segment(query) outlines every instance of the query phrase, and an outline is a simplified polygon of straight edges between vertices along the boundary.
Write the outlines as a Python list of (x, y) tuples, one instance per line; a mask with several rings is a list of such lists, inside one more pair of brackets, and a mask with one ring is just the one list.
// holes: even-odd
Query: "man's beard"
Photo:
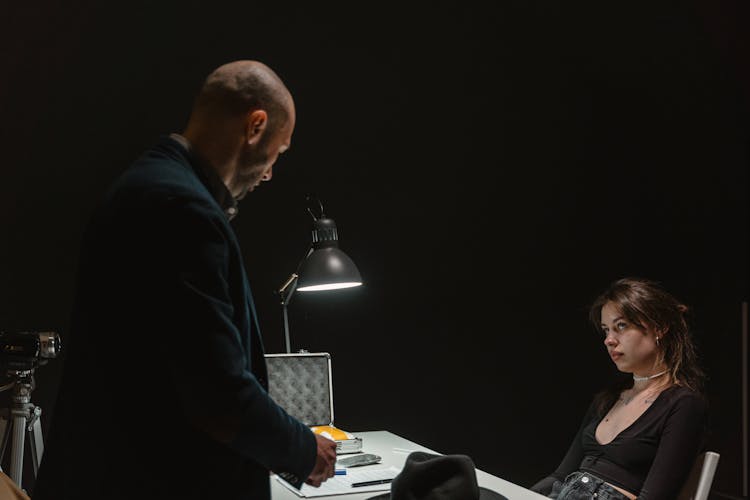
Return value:
[(243, 151), (240, 161), (241, 168), (236, 175), (237, 182), (234, 184), (241, 189), (240, 193), (234, 199), (239, 200), (244, 198), (250, 190), (260, 183), (265, 170), (265, 166), (268, 160), (268, 155), (256, 152)]

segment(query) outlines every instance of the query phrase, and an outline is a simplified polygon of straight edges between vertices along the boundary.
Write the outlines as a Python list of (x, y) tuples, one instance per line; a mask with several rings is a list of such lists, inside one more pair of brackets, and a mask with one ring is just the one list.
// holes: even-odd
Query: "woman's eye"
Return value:
[(627, 324), (623, 322), (621, 322), (616, 325), (618, 331), (622, 331), (626, 329)]

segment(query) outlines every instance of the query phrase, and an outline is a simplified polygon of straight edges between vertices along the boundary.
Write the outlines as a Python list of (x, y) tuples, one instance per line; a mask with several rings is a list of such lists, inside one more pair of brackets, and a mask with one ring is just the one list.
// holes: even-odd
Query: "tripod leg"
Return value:
[(26, 422), (26, 415), (14, 415), (12, 423), (12, 436), (11, 459), (10, 477), (20, 488), (22, 479), (23, 467), (23, 459), (25, 442)]
[[(7, 414), (0, 414), (0, 436), (2, 436), (2, 441), (0, 445), (0, 463), (4, 457), (7, 444), (9, 442), (10, 432), (9, 422)], [(0, 465), (0, 471), (2, 471), (2, 467)]]
[(38, 476), (38, 469), (42, 458), (44, 445), (43, 444), (41, 424), (41, 409), (37, 406), (34, 410), (35, 417), (27, 430), (29, 431), (29, 437), (31, 448), (32, 459), (34, 471), (34, 477)]

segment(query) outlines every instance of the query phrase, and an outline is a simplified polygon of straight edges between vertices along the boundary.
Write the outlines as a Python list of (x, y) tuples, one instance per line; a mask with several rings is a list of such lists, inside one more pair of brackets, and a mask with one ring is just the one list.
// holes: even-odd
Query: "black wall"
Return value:
[[(239, 58), (258, 58), (278, 71), (296, 98), (298, 123), (292, 147), (274, 169), (274, 179), (242, 202), (237, 222), (269, 352), (282, 351), (281, 311), (273, 292), (296, 265), (308, 245), (310, 221), (304, 210), (303, 193), (316, 192), (339, 227), (342, 248), (356, 261), (367, 283), (351, 293), (297, 294), (290, 308), (293, 347), (333, 354), (336, 424), (349, 431), (387, 429), (444, 453), (469, 453), (481, 469), (526, 486), (554, 469), (564, 453), (592, 394), (613, 380), (616, 373), (586, 321), (588, 303), (612, 280), (629, 274), (656, 279), (694, 308), (695, 333), (710, 377), (708, 389), (713, 411), (711, 446), (722, 454), (715, 484), (718, 491), (740, 493), (740, 303), (748, 298), (748, 94), (747, 6), (740, 2), (554, 2), (550, 1), (381, 3), (132, 2), (115, 7), (108, 2), (49, 2), (2, 6), (0, 17), (0, 330), (54, 329), (66, 335), (80, 238), (95, 202), (112, 179), (160, 135), (181, 130), (201, 79), (217, 65)], [(43, 407), (45, 431), (54, 417), (54, 397), (65, 356), (38, 369), (34, 402)], [(133, 408), (134, 418), (162, 419), (150, 409)]]

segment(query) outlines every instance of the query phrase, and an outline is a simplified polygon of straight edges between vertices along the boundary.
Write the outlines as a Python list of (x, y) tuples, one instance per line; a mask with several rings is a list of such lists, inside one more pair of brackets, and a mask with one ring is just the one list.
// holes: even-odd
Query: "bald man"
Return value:
[(33, 496), (34, 500), (197, 499), (270, 499), (269, 471), (286, 472), (317, 487), (334, 474), (335, 442), (316, 435), (274, 403), (267, 394), (267, 375), (259, 327), (238, 241), (228, 221), (238, 214), (237, 201), (271, 178), (275, 159), (290, 147), (296, 112), (290, 93), (273, 70), (256, 61), (236, 61), (220, 67), (207, 78), (197, 98), (185, 131), (165, 138), (124, 172), (105, 196), (84, 236), (75, 304), (66, 351), (63, 377), (51, 429)]

